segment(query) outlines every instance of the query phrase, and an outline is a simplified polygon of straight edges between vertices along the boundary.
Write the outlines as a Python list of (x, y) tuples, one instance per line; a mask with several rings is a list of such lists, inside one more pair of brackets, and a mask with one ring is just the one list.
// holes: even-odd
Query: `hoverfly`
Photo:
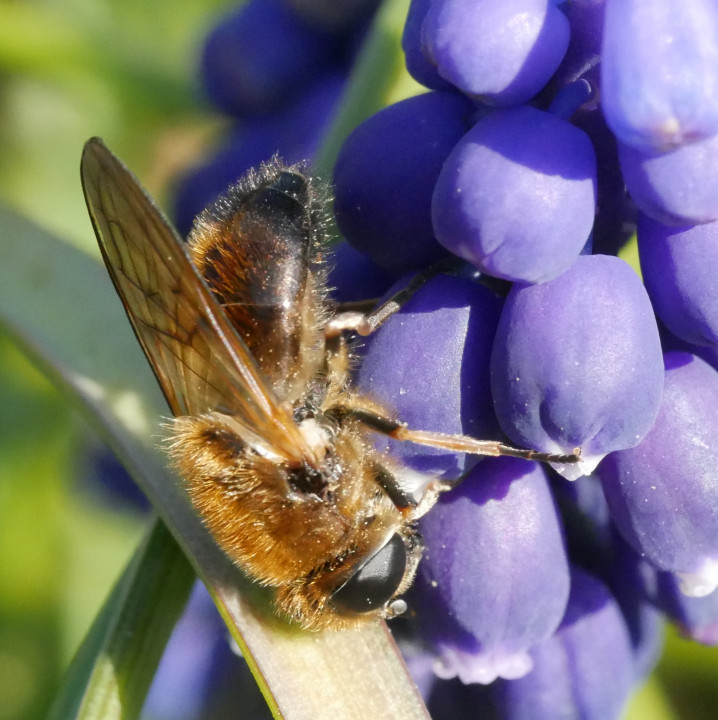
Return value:
[(253, 579), (274, 589), (277, 609), (308, 629), (344, 627), (365, 618), (389, 618), (405, 610), (401, 597), (413, 580), (423, 547), (414, 522), (432, 506), (445, 484), (429, 480), (419, 497), (405, 490), (405, 470), (372, 446), (373, 433), (385, 433), (396, 439), (485, 455), (510, 455), (550, 462), (576, 462), (579, 456), (550, 454), (512, 448), (497, 442), (411, 430), (392, 418), (388, 410), (354, 390), (349, 383), (350, 348), (346, 331), (368, 334), (394, 310), (391, 303), (366, 316), (356, 312), (332, 313), (325, 282), (326, 192), (298, 166), (286, 166), (276, 158), (245, 177), (198, 217), (186, 245), (125, 165), (96, 138), (87, 142), (80, 165), (84, 194), (104, 261), (134, 330), (174, 415), (169, 428), (168, 452), (197, 511), (225, 554)]

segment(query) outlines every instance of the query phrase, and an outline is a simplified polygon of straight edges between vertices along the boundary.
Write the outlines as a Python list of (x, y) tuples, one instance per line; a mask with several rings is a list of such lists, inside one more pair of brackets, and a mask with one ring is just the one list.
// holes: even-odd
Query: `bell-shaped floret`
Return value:
[(682, 593), (692, 596), (706, 596), (718, 588), (718, 484), (716, 477), (718, 454), (715, 438), (718, 431), (718, 372), (698, 357), (687, 353), (671, 352), (665, 355), (665, 387), (658, 417), (652, 429), (637, 447), (610, 454), (601, 466), (600, 475), (613, 518), (623, 536), (638, 552), (659, 569), (679, 575)]
[(529, 650), (556, 630), (565, 611), (569, 590), (569, 570), (558, 515), (543, 468), (538, 464), (512, 458), (497, 458), (480, 463), (458, 488), (443, 495), (439, 503), (420, 521), (426, 547), (414, 596), (419, 630), (437, 653), (435, 672), (442, 678), (458, 677), (465, 683), (490, 683), (497, 677), (517, 678), (530, 671), (532, 663)]
[(437, 239), (451, 252), (470, 262), (487, 274), (508, 280), (533, 283), (547, 281), (565, 271), (579, 254), (589, 237), (595, 216), (596, 184), (596, 157), (589, 138), (581, 131), (563, 119), (529, 106), (497, 110), (483, 118), (462, 138), (445, 163), (435, 189), (432, 204), (432, 217)]
[(590, 472), (607, 453), (637, 445), (649, 431), (658, 413), (663, 383), (663, 364), (657, 326), (646, 291), (632, 267), (616, 257), (595, 255), (581, 256), (567, 272), (552, 281), (535, 286), (513, 286), (502, 312), (492, 356), (492, 386), (495, 408), (503, 430), (517, 444), (552, 452), (569, 452), (580, 446), (584, 461), (576, 465), (557, 466), (558, 472), (571, 479)]

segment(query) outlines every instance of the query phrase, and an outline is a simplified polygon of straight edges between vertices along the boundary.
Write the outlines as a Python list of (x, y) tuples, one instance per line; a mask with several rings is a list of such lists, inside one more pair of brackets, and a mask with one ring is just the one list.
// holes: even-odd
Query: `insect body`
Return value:
[(252, 578), (275, 589), (277, 608), (307, 629), (341, 627), (370, 617), (390, 617), (405, 609), (400, 596), (410, 585), (421, 555), (421, 541), (413, 522), (431, 507), (442, 485), (430, 482), (418, 499), (404, 489), (407, 472), (373, 447), (372, 433), (382, 432), (404, 440), (480, 454), (504, 454), (561, 462), (576, 462), (577, 456), (550, 455), (462, 437), (410, 430), (390, 418), (385, 408), (353, 391), (348, 382), (349, 352), (343, 330), (349, 328), (368, 333), (386, 312), (366, 317), (348, 313), (332, 316), (326, 294), (323, 264), (326, 202), (322, 190), (297, 167), (287, 167), (276, 159), (250, 174), (198, 218), (186, 247), (128, 169), (96, 138), (85, 145), (81, 169), (85, 197), (103, 257), (131, 323), (175, 417), (170, 426), (169, 451), (197, 511), (224, 552)]

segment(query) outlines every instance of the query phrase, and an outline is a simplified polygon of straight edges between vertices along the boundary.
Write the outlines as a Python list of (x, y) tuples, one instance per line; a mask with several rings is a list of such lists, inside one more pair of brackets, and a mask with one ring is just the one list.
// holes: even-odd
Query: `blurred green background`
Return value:
[[(149, 190), (162, 201), (167, 197), (168, 181), (202, 152), (220, 122), (204, 105), (196, 81), (198, 53), (204, 35), (224, 8), (233, 6), (226, 0), (67, 0), (15, 2), (0, 1), (0, 202), (63, 239), (99, 258), (79, 183), (79, 159), (84, 140), (98, 134), (142, 177)], [(0, 330), (0, 720), (44, 718), (63, 671), (145, 529), (147, 517), (87, 482), (102, 446), (93, 431), (29, 363)], [(12, 272), (12, 257), (2, 257), (3, 272)], [(66, 308), (69, 324), (76, 309)]]
[[(225, 0), (56, 0), (0, 1), (0, 202), (71, 244), (99, 257), (81, 193), (78, 169), (82, 145), (89, 136), (100, 134), (141, 178), (149, 191), (165, 205), (172, 177), (201, 155), (224, 124), (204, 103), (196, 82), (198, 52), (205, 34), (223, 10), (236, 4)], [(0, 331), (0, 720), (44, 718), (63, 671), (145, 528), (147, 518), (98, 489), (88, 490), (87, 477), (102, 446), (92, 430)], [(683, 641), (670, 631), (663, 662), (653, 680), (637, 695), (629, 715), (637, 720), (672, 718), (711, 719), (718, 716), (718, 651)], [(2, 272), (12, 272), (12, 257), (1, 257)], [(76, 310), (67, 307), (68, 324)]]

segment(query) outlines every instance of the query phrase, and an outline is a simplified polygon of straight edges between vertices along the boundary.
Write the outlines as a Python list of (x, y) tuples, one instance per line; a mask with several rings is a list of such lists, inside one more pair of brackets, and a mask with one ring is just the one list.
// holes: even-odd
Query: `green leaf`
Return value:
[(195, 576), (191, 567), (163, 523), (158, 520), (124, 572), (98, 616), (68, 670), (61, 692), (55, 700), (48, 720), (111, 720), (115, 718), (127, 720), (138, 717), (167, 642), (188, 598)]

